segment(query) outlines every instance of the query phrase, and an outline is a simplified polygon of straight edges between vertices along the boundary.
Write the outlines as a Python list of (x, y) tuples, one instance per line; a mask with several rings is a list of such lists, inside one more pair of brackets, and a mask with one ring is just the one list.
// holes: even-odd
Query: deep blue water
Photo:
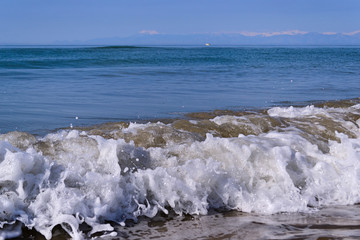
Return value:
[(111, 121), (129, 120), (133, 121), (160, 118), (176, 117), (184, 113), (220, 109), (262, 108), (278, 105), (304, 103), (309, 104), (314, 101), (338, 100), (359, 97), (360, 93), (360, 47), (55, 47), (0, 47), (0, 133), (17, 130), (39, 133), (63, 127), (96, 124)]

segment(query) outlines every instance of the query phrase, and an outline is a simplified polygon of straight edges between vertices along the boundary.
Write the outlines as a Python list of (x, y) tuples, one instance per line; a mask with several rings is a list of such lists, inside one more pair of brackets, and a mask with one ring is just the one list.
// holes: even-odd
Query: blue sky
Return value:
[(186, 34), (197, 33), (266, 33), (296, 30), (308, 32), (330, 32), (345, 33), (360, 30), (360, 0), (354, 0), (125, 0), (0, 0), (0, 43), (50, 43), (56, 41), (84, 41), (98, 38), (121, 37), (129, 36), (140, 33)]

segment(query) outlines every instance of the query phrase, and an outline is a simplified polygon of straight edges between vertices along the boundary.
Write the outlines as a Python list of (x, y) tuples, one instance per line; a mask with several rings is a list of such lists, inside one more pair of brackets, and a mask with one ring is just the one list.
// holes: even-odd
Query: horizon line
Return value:
[(256, 43), (258, 44), (212, 44), (209, 46), (205, 45), (206, 43), (201, 44), (161, 44), (35, 44), (4, 44), (0, 43), (0, 48), (3, 47), (42, 47), (40, 46), (49, 47), (72, 47), (70, 46), (79, 47), (99, 47), (103, 46), (110, 47), (119, 47), (117, 46), (124, 47), (168, 47), (172, 46), (177, 47), (183, 47), (187, 46), (191, 47), (201, 47), (205, 46), (210, 47), (264, 47), (360, 47), (360, 43), (356, 44), (265, 44), (267, 43), (262, 44)]

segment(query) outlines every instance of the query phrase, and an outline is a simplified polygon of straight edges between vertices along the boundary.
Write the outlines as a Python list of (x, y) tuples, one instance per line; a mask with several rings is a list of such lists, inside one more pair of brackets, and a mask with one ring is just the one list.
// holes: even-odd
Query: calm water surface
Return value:
[(0, 48), (0, 133), (16, 130), (27, 131), (35, 133), (73, 125), (87, 125), (110, 121), (147, 119), (175, 117), (180, 113), (223, 109), (260, 108), (282, 104), (322, 100), (337, 100), (358, 97), (360, 88), (360, 48), (272, 47), (88, 47), (61, 47)]

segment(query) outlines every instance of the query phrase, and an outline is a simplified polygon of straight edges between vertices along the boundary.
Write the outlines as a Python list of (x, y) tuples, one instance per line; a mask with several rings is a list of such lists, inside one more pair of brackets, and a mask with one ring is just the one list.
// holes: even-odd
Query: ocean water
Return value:
[(360, 237), (359, 214), (360, 188), (360, 47), (99, 47), (95, 46), (57, 47), (17, 47), (0, 47), (0, 238), (88, 239), (92, 238), (111, 239), (127, 238), (132, 239), (156, 238), (161, 239), (228, 239), (356, 239)]
[(77, 47), (63, 47), (23, 48), (0, 48), (0, 134), (15, 130), (36, 133), (44, 133), (57, 128), (95, 124), (112, 121), (137, 120), (177, 117), (184, 113), (222, 109), (262, 108), (286, 104), (310, 104), (314, 101), (339, 100), (359, 97), (360, 48), (286, 48), (270, 47), (266, 48), (242, 47)]

